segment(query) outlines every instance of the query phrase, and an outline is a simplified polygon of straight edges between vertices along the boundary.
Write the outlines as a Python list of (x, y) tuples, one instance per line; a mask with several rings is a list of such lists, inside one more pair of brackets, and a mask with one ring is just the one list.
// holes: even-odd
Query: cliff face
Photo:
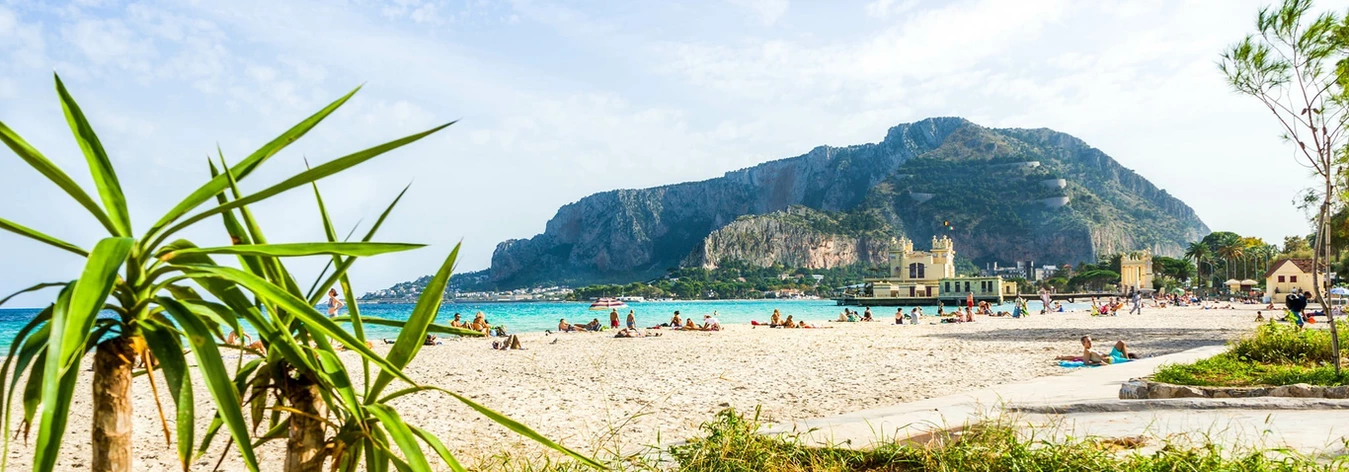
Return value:
[(827, 226), (837, 226), (838, 222), (829, 216), (805, 207), (793, 207), (786, 210), (763, 215), (742, 217), (708, 235), (684, 261), (683, 266), (698, 266), (714, 270), (723, 261), (741, 261), (760, 267), (778, 265), (816, 269), (825, 269), (861, 263), (872, 265), (886, 264), (889, 247), (888, 232), (875, 232), (871, 235), (848, 235)]
[[(921, 242), (938, 233), (955, 237), (958, 251), (976, 262), (1030, 260), (1058, 263), (1091, 260), (1099, 254), (1146, 248), (1162, 254), (1178, 254), (1182, 245), (1209, 232), (1187, 205), (1075, 137), (1049, 130), (987, 129), (958, 118), (934, 118), (893, 127), (882, 142), (844, 147), (817, 147), (806, 154), (727, 173), (721, 178), (643, 189), (627, 189), (599, 193), (562, 207), (547, 224), (544, 233), (529, 239), (505, 241), (496, 247), (489, 278), (504, 288), (548, 282), (573, 284), (628, 281), (657, 276), (682, 263), (710, 266), (731, 258), (754, 263), (817, 267), (883, 259), (890, 236), (903, 234)], [(865, 214), (885, 221), (881, 232), (863, 238), (851, 228), (804, 227), (778, 218), (737, 218), (781, 212), (794, 205), (852, 217)]]

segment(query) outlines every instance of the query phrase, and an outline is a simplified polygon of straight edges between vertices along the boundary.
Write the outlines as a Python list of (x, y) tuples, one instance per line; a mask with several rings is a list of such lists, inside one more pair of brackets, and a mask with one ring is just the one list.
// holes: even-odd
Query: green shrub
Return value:
[[(1232, 343), (1228, 351), (1219, 355), (1187, 364), (1168, 364), (1159, 369), (1153, 377), (1156, 381), (1183, 385), (1243, 387), (1248, 386), (1277, 386), (1303, 383), (1328, 386), (1349, 384), (1349, 375), (1336, 375), (1332, 366), (1333, 362), (1330, 332), (1325, 329), (1297, 329), (1294, 325), (1271, 322), (1259, 327), (1255, 332)], [(1340, 330), (1349, 329), (1342, 321), (1337, 325)], [(1349, 350), (1341, 346), (1342, 357)]]
[[(1294, 325), (1277, 323), (1272, 321), (1259, 327), (1254, 334), (1240, 339), (1231, 345), (1231, 351), (1237, 358), (1253, 362), (1271, 364), (1312, 364), (1333, 362), (1330, 334), (1328, 330), (1318, 329), (1297, 329)], [(1340, 321), (1337, 327), (1341, 330), (1346, 330), (1346, 325)], [(1345, 346), (1341, 346), (1341, 356), (1346, 351)]]

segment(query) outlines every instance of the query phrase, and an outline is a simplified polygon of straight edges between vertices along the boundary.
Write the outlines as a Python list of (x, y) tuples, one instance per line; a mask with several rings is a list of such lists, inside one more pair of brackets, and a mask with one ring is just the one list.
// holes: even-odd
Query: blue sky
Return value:
[[(362, 83), (365, 89), (347, 106), (244, 183), (253, 191), (303, 169), (302, 157), (319, 162), (452, 120), (462, 120), (439, 134), (321, 184), (340, 228), (371, 221), (405, 184), (414, 182), (408, 197), (381, 233), (382, 239), (428, 243), (432, 248), (360, 262), (355, 269), (357, 291), (372, 290), (433, 271), (455, 242), (464, 241), (461, 270), (484, 269), (497, 242), (536, 235), (559, 206), (598, 191), (709, 178), (768, 160), (799, 155), (818, 145), (847, 145), (879, 141), (888, 127), (932, 116), (962, 116), (989, 127), (1050, 127), (1078, 136), (1187, 202), (1212, 228), (1260, 236), (1271, 242), (1309, 229), (1291, 199), (1313, 181), (1278, 138), (1277, 124), (1256, 102), (1228, 91), (1214, 64), (1221, 49), (1250, 31), (1259, 1), (839, 1), (742, 0), (695, 2), (366, 1), (74, 2), (0, 0), (0, 119), (93, 189), (56, 100), (50, 73), (57, 71), (88, 114), (119, 170), (139, 231), (206, 178), (205, 158), (219, 146), (235, 161), (328, 102)], [(76, 205), (6, 150), (0, 156), (0, 215), (85, 246), (101, 237), (101, 228)], [(7, 293), (40, 281), (70, 279), (82, 263), (73, 256), (0, 233), (0, 292)], [(273, 242), (322, 238), (310, 193), (295, 191), (255, 208)], [(213, 225), (189, 235), (201, 244), (223, 244)], [(41, 304), (44, 295), (17, 300), (19, 306)]]

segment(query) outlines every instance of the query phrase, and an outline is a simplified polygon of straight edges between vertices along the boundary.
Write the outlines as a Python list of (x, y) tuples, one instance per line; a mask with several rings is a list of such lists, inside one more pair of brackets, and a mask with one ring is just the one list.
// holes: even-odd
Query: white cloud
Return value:
[(763, 24), (767, 26), (771, 26), (775, 24), (784, 17), (788, 10), (790, 5), (789, 0), (730, 0), (731, 3), (748, 10)]
[(913, 9), (917, 6), (917, 0), (875, 0), (868, 3), (863, 7), (868, 17), (879, 19), (887, 19), (907, 12)]

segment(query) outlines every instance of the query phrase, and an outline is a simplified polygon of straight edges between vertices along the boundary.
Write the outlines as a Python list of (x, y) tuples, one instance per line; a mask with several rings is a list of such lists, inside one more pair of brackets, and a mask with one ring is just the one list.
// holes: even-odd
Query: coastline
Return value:
[[(451, 339), (440, 345), (425, 347), (405, 371), (415, 380), (463, 394), (583, 453), (631, 449), (695, 435), (699, 425), (727, 406), (746, 412), (761, 406), (764, 420), (781, 422), (840, 414), (1073, 371), (1058, 366), (1053, 356), (1080, 352), (1078, 337), (1088, 334), (1101, 341), (1123, 338), (1140, 354), (1157, 355), (1222, 343), (1254, 328), (1255, 305), (1238, 306), (1232, 310), (1204, 310), (1197, 308), (1146, 308), (1143, 315), (1093, 317), (1082, 311), (1016, 319), (976, 316), (976, 323), (895, 325), (891, 322), (823, 323), (828, 329), (772, 329), (736, 323), (719, 332), (685, 332), (659, 330), (661, 337), (616, 340), (611, 333), (520, 334), (526, 351), (491, 351), (489, 339)], [(410, 395), (395, 401), (405, 420), (436, 435), (467, 464), (503, 451), (531, 454), (541, 449), (442, 394)], [(134, 391), (137, 467), (178, 469), (173, 449), (165, 445), (151, 393), (139, 376)], [(89, 394), (87, 382), (79, 383), (58, 468), (79, 468), (88, 456)], [(34, 444), (12, 443), (9, 463), (19, 465), (30, 462)], [(219, 456), (226, 439), (219, 435), (198, 467), (210, 467)], [(282, 443), (271, 443), (258, 450), (264, 462), (276, 464)], [(205, 387), (198, 385), (197, 416), (213, 411)], [(357, 356), (344, 352), (341, 357), (354, 372), (360, 371)], [(238, 470), (243, 465), (229, 452), (222, 470)]]

